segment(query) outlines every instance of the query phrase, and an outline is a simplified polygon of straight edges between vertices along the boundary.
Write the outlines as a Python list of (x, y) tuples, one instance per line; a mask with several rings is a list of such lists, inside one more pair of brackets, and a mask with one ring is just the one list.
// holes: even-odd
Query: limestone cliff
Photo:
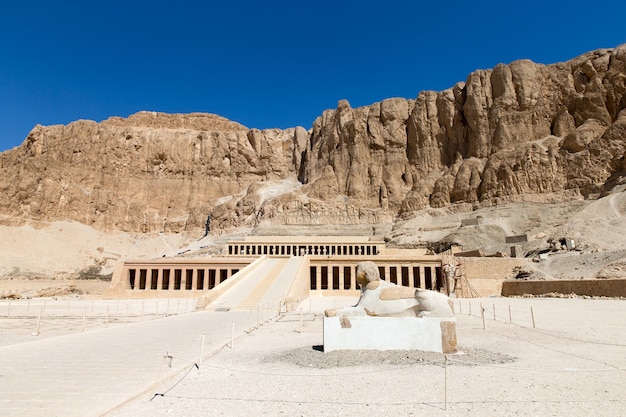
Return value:
[(441, 92), (421, 92), (416, 100), (390, 99), (365, 108), (352, 109), (347, 102), (340, 102), (337, 110), (325, 112), (315, 123), (304, 163), (305, 171), (302, 182), (328, 181), (327, 171), (332, 169), (337, 180), (337, 195), (343, 194), (368, 206), (382, 207), (401, 214), (427, 207), (441, 207), (454, 203), (490, 204), (521, 198), (525, 195), (552, 193), (551, 199), (566, 194), (580, 194), (591, 198), (605, 191), (605, 185), (614, 185), (616, 178), (624, 175), (624, 155), (626, 138), (626, 44), (617, 48), (593, 51), (568, 62), (546, 66), (523, 60), (470, 74), (466, 81)]
[(0, 158), (0, 191), (3, 197), (0, 201), (0, 213), (6, 215), (4, 223), (20, 218), (43, 220), (69, 219), (107, 230), (176, 232), (204, 226), (207, 216), (224, 197), (242, 193), (251, 183), (294, 176), (300, 162), (296, 148), (303, 145), (307, 135), (303, 128), (261, 131), (244, 127), (221, 117), (207, 114), (171, 115), (148, 112), (141, 112), (126, 119), (112, 118), (101, 123), (78, 121), (65, 126), (35, 127), (20, 147), (2, 154)]
[(408, 217), (418, 209), (456, 204), (487, 205), (527, 199), (552, 201), (575, 196), (594, 198), (626, 182), (626, 44), (616, 48), (593, 51), (565, 63), (543, 65), (524, 60), (471, 73), (465, 81), (441, 92), (422, 91), (414, 101), (395, 97), (367, 107), (351, 108), (347, 101), (340, 101), (337, 110), (326, 110), (307, 132), (304, 128), (253, 130), (218, 116), (203, 114), (176, 115), (142, 112), (125, 119), (112, 118), (102, 122), (78, 121), (65, 126), (36, 126), (20, 147), (0, 154), (0, 221), (8, 225), (26, 219), (48, 220), (71, 219), (106, 230), (175, 232), (202, 229), (207, 215), (212, 214), (214, 228), (257, 224), (261, 221), (302, 224), (347, 223), (377, 223), (397, 216)]

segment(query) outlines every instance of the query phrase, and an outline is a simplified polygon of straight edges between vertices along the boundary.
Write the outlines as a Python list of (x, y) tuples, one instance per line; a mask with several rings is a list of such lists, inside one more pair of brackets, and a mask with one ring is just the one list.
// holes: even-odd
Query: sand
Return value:
[[(626, 414), (626, 397), (622, 394), (626, 380), (626, 300), (532, 298), (456, 300), (458, 332), (460, 352), (453, 355), (419, 352), (338, 351), (323, 353), (322, 318), (320, 312), (304, 313), (301, 322), (299, 313), (286, 314), (238, 339), (232, 349), (226, 348), (186, 374), (178, 381), (170, 381), (108, 415), (113, 417), (182, 415), (189, 416), (246, 416), (250, 415), (283, 416), (441, 415), (452, 416), (516, 415), (551, 416), (621, 416)], [(481, 303), (485, 309), (485, 329), (480, 311)], [(531, 306), (537, 327), (532, 325)], [(512, 319), (509, 323), (509, 305)]]

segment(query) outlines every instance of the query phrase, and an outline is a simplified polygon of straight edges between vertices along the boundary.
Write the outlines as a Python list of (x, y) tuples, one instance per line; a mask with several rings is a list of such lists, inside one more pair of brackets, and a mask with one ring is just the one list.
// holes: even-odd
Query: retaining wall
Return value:
[(526, 294), (535, 295), (539, 295), (551, 293), (572, 294), (592, 296), (621, 297), (626, 297), (626, 279), (597, 279), (593, 280), (554, 280), (532, 281), (505, 281), (502, 286), (502, 296), (518, 296)]

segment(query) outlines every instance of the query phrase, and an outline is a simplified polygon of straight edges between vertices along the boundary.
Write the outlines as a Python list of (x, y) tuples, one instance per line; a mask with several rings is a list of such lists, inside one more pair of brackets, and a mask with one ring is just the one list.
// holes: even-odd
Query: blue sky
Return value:
[(103, 120), (111, 116), (125, 116), (143, 110), (183, 113), (198, 111), (218, 114), (251, 127), (263, 128), (303, 126), (310, 129), (314, 119), (326, 109), (336, 107), (338, 99), (348, 99), (354, 108), (392, 97), (414, 98), (422, 90), (442, 90), (464, 80), (469, 72), (524, 58), (543, 63), (563, 62), (589, 50), (614, 47), (626, 42), (626, 1), (587, 3), (567, 1), (453, 1), (443, 2), (346, 0), (288, 1), (124, 1), (23, 1), (1, 2), (0, 13), (0, 151), (18, 146), (36, 124), (65, 124), (78, 119)]

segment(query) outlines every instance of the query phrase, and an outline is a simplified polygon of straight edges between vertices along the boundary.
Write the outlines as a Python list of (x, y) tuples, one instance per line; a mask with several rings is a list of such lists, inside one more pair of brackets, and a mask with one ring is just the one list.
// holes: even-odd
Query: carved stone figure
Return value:
[(358, 263), (356, 279), (361, 288), (361, 296), (356, 306), (337, 309), (326, 310), (324, 314), (328, 317), (338, 316), (343, 317), (375, 316), (384, 317), (426, 317), (449, 318), (454, 316), (447, 296), (438, 292), (401, 286), (381, 280), (378, 268), (374, 262), (368, 261)]

